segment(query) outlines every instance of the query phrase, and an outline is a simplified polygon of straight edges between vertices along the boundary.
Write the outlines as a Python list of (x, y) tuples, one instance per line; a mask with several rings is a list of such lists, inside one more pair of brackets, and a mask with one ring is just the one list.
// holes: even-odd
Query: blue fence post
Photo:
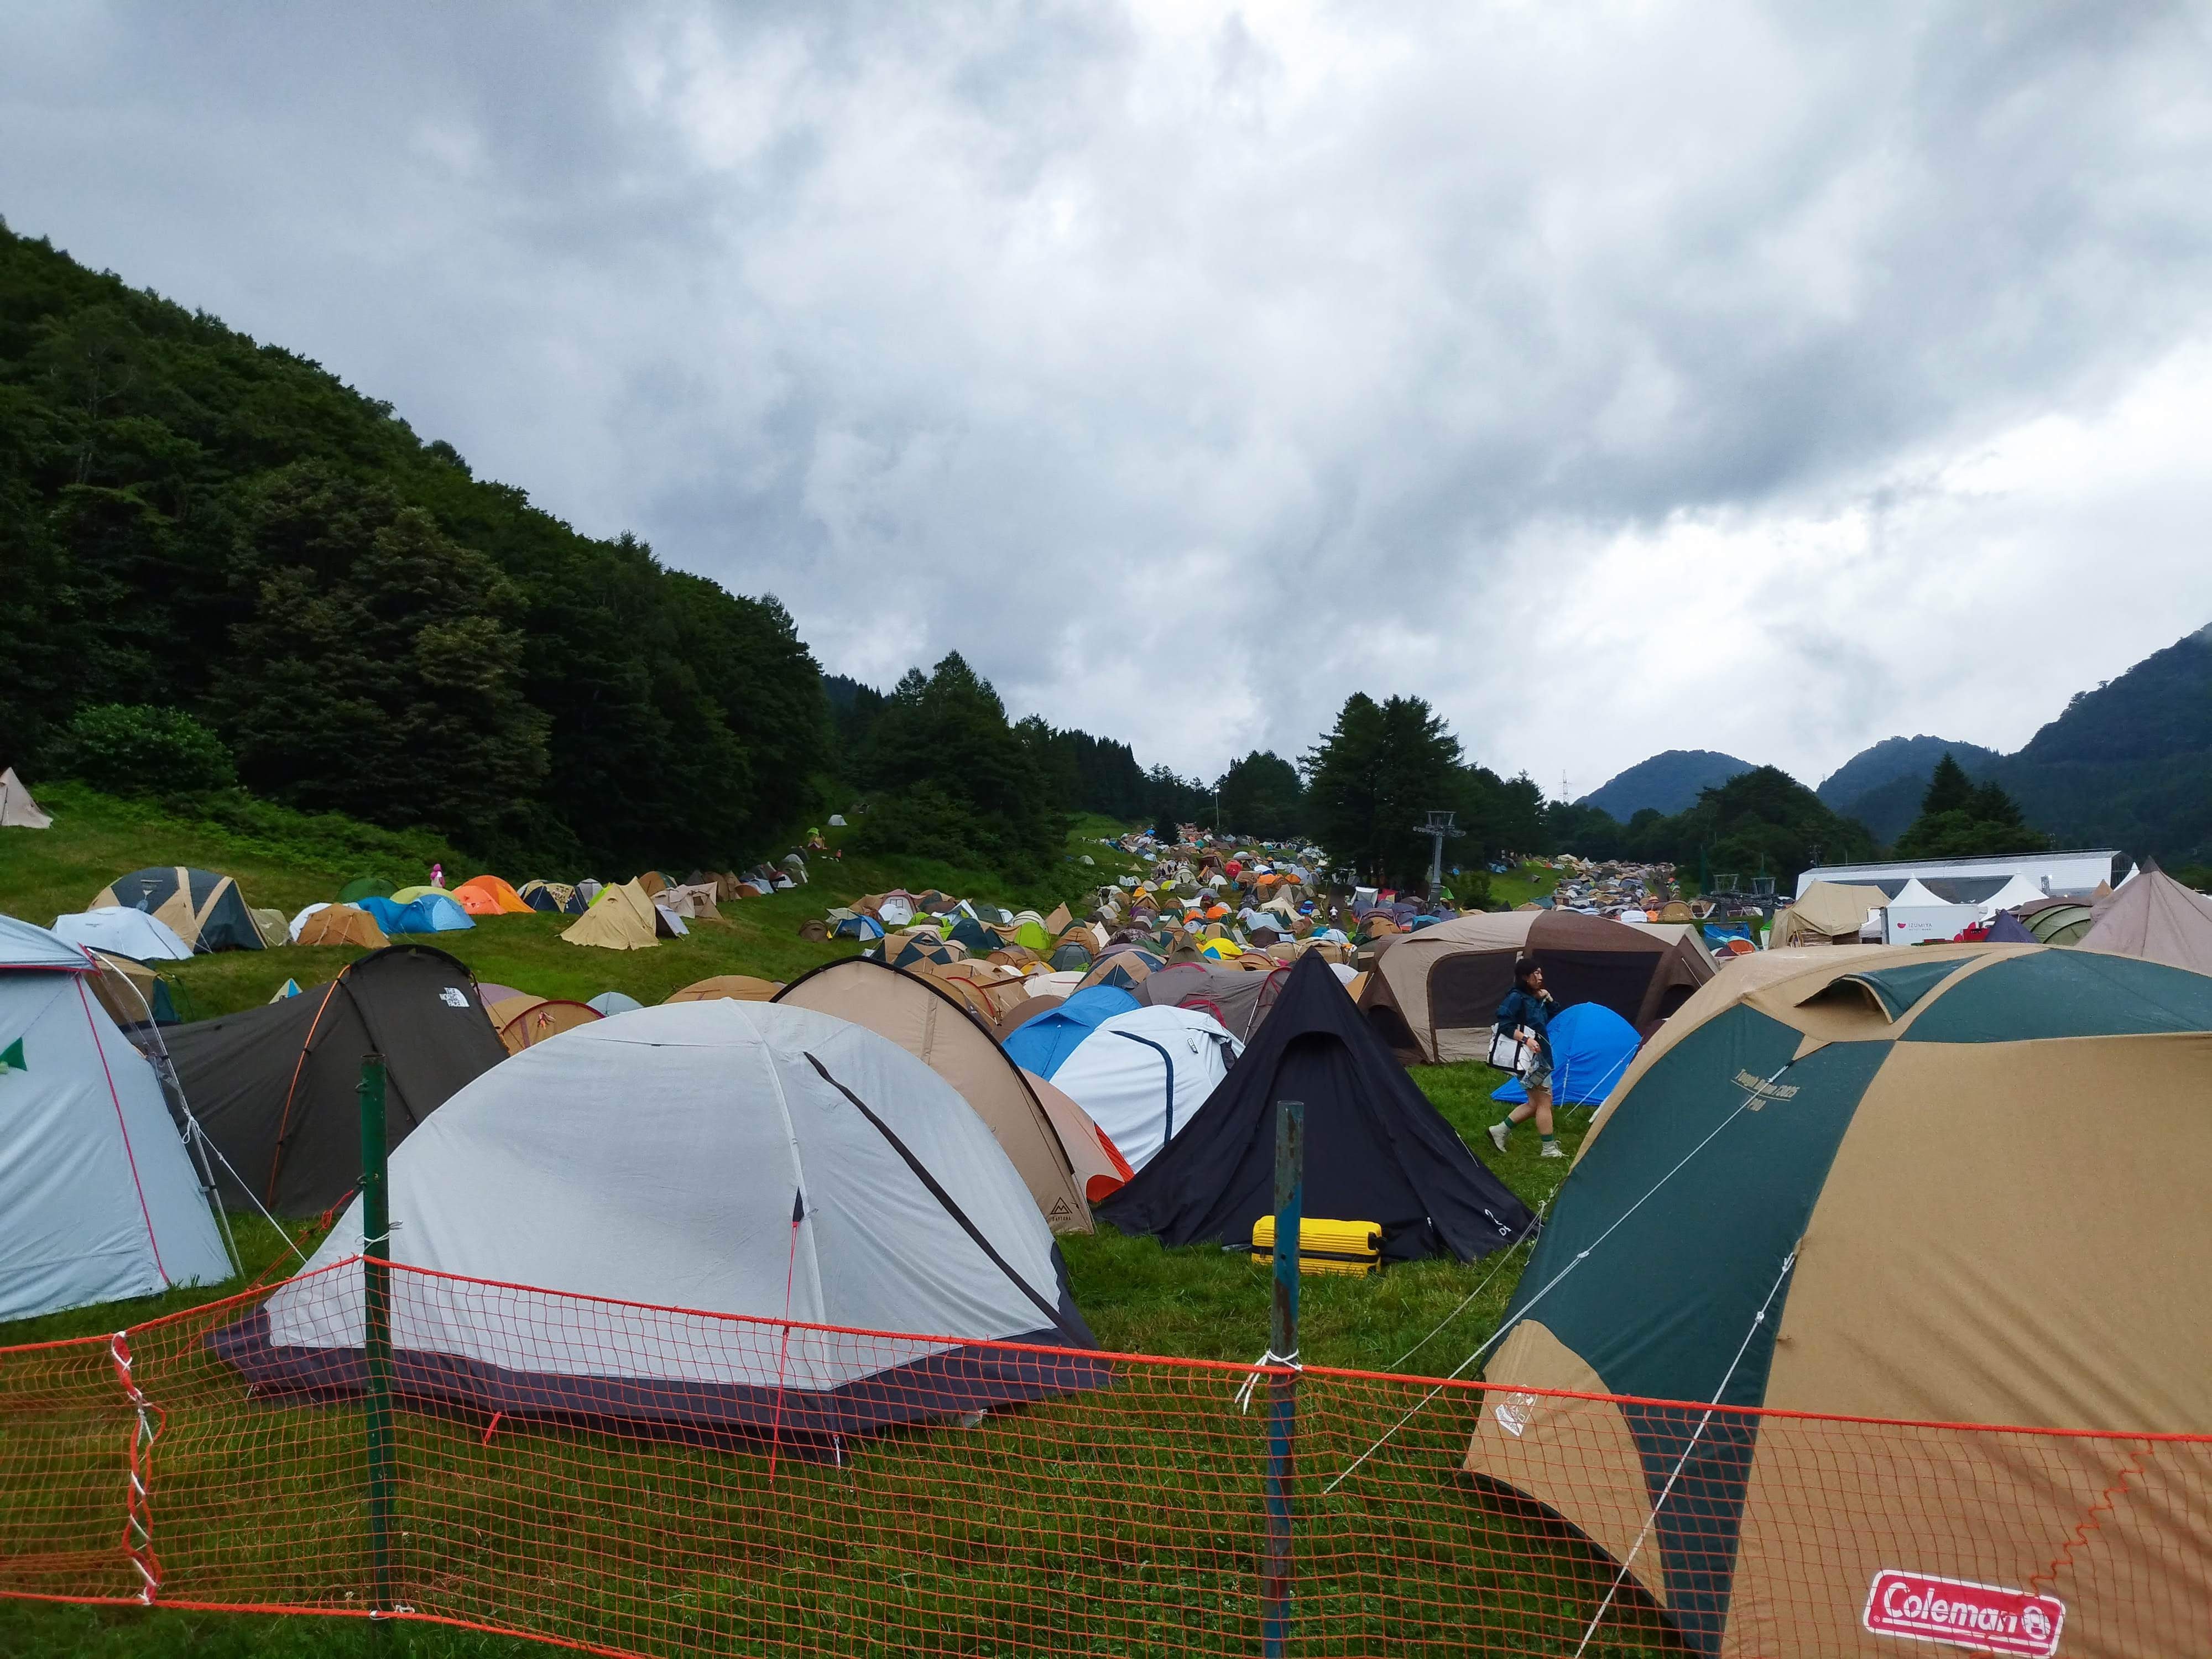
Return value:
[(364, 1056), (360, 1085), (362, 1177), (365, 1395), (363, 1401), (367, 1448), (367, 1510), (372, 1620), (383, 1624), (394, 1607), (392, 1540), (395, 1488), (392, 1401), (392, 1367), (385, 1062), (379, 1054)]
[[(1292, 1369), (1270, 1381), (1266, 1491), (1267, 1535), (1262, 1583), (1262, 1659), (1281, 1659), (1285, 1649), (1291, 1612), (1291, 1555), (1297, 1376)], [(1295, 1364), (1298, 1352), (1299, 1244), (1303, 1206), (1304, 1102), (1279, 1100), (1276, 1106), (1275, 1141), (1273, 1294), (1270, 1348), (1277, 1364)]]

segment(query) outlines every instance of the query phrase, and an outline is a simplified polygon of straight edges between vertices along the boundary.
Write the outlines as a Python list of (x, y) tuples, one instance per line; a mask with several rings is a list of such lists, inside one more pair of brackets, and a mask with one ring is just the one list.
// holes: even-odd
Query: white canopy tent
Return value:
[(1213, 1017), (1198, 1010), (1162, 1006), (1142, 1007), (1114, 1016), (1098, 1024), (1054, 1071), (1052, 1081), (1079, 1105), (1107, 1135), (1133, 1170), (1141, 1170), (1194, 1116), (1243, 1048)]
[(221, 1282), (233, 1271), (202, 1186), (150, 1064), (119, 1030), (90, 987), (99, 966), (81, 950), (46, 931), (0, 916), (0, 1321), (161, 1291), (173, 1285)]
[(1892, 898), (1884, 911), (1884, 942), (1892, 945), (1908, 945), (1935, 940), (1948, 940), (1983, 918), (1979, 905), (1947, 902), (1915, 876)]
[(2021, 873), (2014, 872), (1999, 890), (1980, 903), (1980, 920), (1986, 921), (1991, 920), (2001, 912), (2012, 909), (2021, 905), (2039, 901), (2050, 896), (2041, 886)]

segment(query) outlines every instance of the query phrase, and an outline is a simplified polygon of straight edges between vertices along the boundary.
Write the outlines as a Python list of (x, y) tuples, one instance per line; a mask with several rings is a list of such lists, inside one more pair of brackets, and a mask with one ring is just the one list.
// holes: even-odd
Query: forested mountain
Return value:
[(464, 459), (305, 359), (256, 341), (0, 227), (0, 542), (9, 552), (0, 612), (11, 665), (0, 680), (0, 753), (32, 775), (80, 708), (126, 704), (183, 710), (220, 733), (255, 792), (309, 808), (338, 808), (379, 823), (432, 827), (487, 856), (513, 853), (551, 868), (728, 862), (769, 842), (801, 812), (829, 745), (817, 668), (781, 605), (664, 568), (641, 543), (590, 538), (532, 506), (520, 489), (475, 479)]
[(1648, 808), (1668, 816), (1686, 810), (1696, 803), (1702, 790), (1720, 786), (1736, 775), (1753, 769), (1751, 763), (1718, 751), (1669, 750), (1632, 766), (1575, 803), (1578, 806), (1593, 807), (1623, 823)]
[(2152, 655), (2110, 682), (2079, 693), (2019, 751), (2008, 756), (1980, 746), (1924, 736), (1888, 738), (1853, 757), (1821, 784), (1819, 793), (1831, 807), (1861, 820), (1884, 842), (1895, 842), (1918, 815), (1937, 764), (1948, 752), (1974, 784), (1996, 783), (2016, 803), (2027, 823), (2069, 847), (2106, 846), (2176, 865), (2212, 859), (2212, 625)]
[(104, 757), (170, 757), (104, 782), (166, 791), (243, 785), (258, 795), (392, 826), (422, 825), (501, 866), (548, 874), (741, 864), (858, 791), (918, 795), (871, 830), (879, 842), (902, 823), (933, 845), (949, 833), (945, 812), (978, 814), (957, 827), (965, 845), (1007, 837), (1030, 858), (1058, 854), (1063, 811), (1198, 818), (1212, 791), (1158, 767), (1145, 772), (1127, 744), (1006, 717), (995, 693), (955, 655), (886, 694), (820, 672), (783, 606), (664, 566), (641, 542), (582, 536), (510, 485), (477, 479), (463, 457), (308, 361), (76, 262), (0, 223), (0, 625), (9, 666), (0, 680), (0, 759), (33, 780)]
[(1993, 775), (2002, 757), (1996, 751), (1970, 744), (1923, 735), (1886, 738), (1854, 756), (1820, 784), (1816, 793), (1831, 809), (1863, 823), (1884, 844), (1894, 842), (1917, 817), (1933, 772), (1947, 753), (1952, 757), (1972, 781), (1982, 781)]
[(1996, 775), (2030, 821), (2072, 847), (2110, 846), (2175, 865), (2212, 860), (2212, 626), (2206, 626), (2148, 658), (2119, 677), (2073, 697), (2058, 717), (2040, 728), (2023, 749), (2001, 762)]

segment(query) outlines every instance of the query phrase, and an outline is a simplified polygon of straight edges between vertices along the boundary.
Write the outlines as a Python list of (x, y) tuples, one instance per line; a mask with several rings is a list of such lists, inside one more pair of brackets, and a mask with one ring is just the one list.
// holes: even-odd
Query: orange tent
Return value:
[(509, 884), (498, 877), (486, 873), (478, 875), (452, 890), (452, 896), (471, 916), (507, 914), (532, 914), (531, 908)]

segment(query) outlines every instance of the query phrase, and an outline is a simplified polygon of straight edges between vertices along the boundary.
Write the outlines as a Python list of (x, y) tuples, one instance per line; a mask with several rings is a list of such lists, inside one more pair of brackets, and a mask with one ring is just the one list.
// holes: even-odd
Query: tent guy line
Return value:
[[(1712, 1141), (1746, 1112), (1796, 1061), (1794, 1055), (1755, 1088), (1746, 1091), (1745, 1099), (1644, 1194), (1625, 1210), (1595, 1240), (1578, 1253), (1522, 1308), (1516, 1324), (1540, 1303)], [(1441, 1393), (1443, 1384), (1455, 1380), (1480, 1358), (1512, 1328), (1502, 1322), (1498, 1328), (1322, 1490), (1324, 1496), (1332, 1492)]]
[(1779, 1273), (1747, 1329), (1741, 1344), (1668, 1476), (1632, 1545), (1619, 1567), (1616, 1577), (1584, 1631), (1574, 1653), (1574, 1659), (1579, 1659), (1617, 1596), (1643, 1548), (1712, 1417), (1714, 1406), (1724, 1396), (1756, 1334), (1767, 1317), (1774, 1300), (1793, 1269), (1802, 1242), (1802, 1237), (1784, 1259)]
[(1462, 1313), (1487, 1289), (1514, 1251), (1533, 1237), (1540, 1226), (1544, 1212), (1549, 1207), (1550, 1199), (1545, 1199), (1540, 1205), (1529, 1222), (1505, 1250), (1498, 1253), (1497, 1261), (1490, 1273), (1468, 1295), (1425, 1335), (1385, 1368), (1395, 1372)]

